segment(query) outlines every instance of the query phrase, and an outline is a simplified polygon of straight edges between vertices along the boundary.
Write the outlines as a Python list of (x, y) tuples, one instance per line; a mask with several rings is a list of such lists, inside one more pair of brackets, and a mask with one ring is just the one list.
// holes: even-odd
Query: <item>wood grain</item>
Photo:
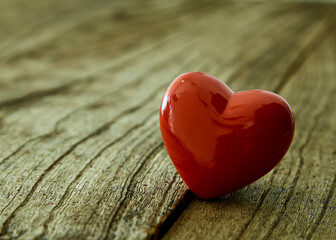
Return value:
[[(164, 3), (152, 0), (142, 2), (130, 1), (41, 1), (3, 0), (0, 4), (0, 59), (0, 239), (143, 239), (163, 237), (167, 239), (250, 238), (319, 238), (331, 239), (335, 237), (335, 145), (335, 81), (336, 71), (334, 23), (336, 7), (330, 4), (197, 1), (171, 1)], [(205, 71), (217, 76), (237, 91), (253, 88), (260, 88), (279, 92), (293, 106), (297, 122), (295, 139), (292, 148), (280, 165), (269, 174), (252, 185), (221, 199), (209, 202), (197, 200), (188, 190), (176, 172), (167, 155), (160, 136), (158, 122), (158, 109), (165, 89), (176, 76), (186, 71)]]

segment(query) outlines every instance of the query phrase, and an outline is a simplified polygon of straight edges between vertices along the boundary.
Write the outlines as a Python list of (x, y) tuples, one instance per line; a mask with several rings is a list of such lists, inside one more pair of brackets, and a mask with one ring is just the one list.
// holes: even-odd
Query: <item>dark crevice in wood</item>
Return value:
[[(173, 206), (171, 206), (170, 211), (167, 215), (163, 217), (159, 224), (154, 225), (155, 220), (158, 216), (158, 214), (154, 217), (152, 222), (149, 226), (153, 226), (153, 231), (151, 235), (151, 239), (158, 239), (163, 237), (164, 235), (171, 227), (177, 219), (191, 202), (187, 203), (188, 204), (183, 203), (183, 198), (184, 200), (185, 196), (182, 196), (184, 197)], [(157, 212), (159, 213), (164, 203), (165, 203), (166, 197), (173, 185), (179, 177), (179, 175), (176, 171), (172, 180), (169, 184), (165, 191), (161, 201), (157, 208)], [(181, 205), (182, 203), (184, 207), (184, 208), (179, 210), (179, 213), (176, 213), (176, 219), (170, 223), (168, 222), (167, 221), (172, 212), (174, 212), (177, 207)], [(190, 190), (187, 190), (184, 195), (186, 194)]]
[(189, 190), (187, 190), (184, 196), (178, 201), (176, 205), (172, 207), (172, 210), (168, 216), (164, 219), (156, 226), (154, 234), (151, 237), (151, 239), (162, 239), (164, 236), (174, 224), (177, 220), (187, 208), (196, 198), (196, 196)]
[(331, 199), (335, 191), (336, 185), (336, 177), (334, 177), (333, 181), (329, 189), (328, 195), (327, 196), (323, 204), (321, 213), (319, 215), (315, 222), (315, 223), (308, 233), (306, 239), (311, 239), (312, 236), (315, 232), (317, 228), (326, 214), (327, 213), (327, 209)]
[[(123, 193), (126, 189), (125, 195), (121, 194), (119, 201), (118, 199), (119, 204), (118, 208), (114, 211), (110, 217), (108, 222), (107, 227), (105, 230), (105, 235), (102, 239), (106, 240), (109, 239), (109, 234), (112, 228), (115, 221), (119, 220), (127, 207), (127, 200), (129, 196), (128, 193), (135, 187), (133, 182), (136, 177), (140, 172), (143, 168), (146, 162), (150, 161), (152, 159), (162, 150), (164, 145), (162, 141), (161, 141), (142, 159), (144, 159), (135, 170), (135, 172), (125, 181), (127, 182), (129, 178), (129, 183), (123, 187), (122, 191)], [(132, 152), (129, 156), (128, 158), (129, 158), (138, 146), (142, 144), (143, 143), (140, 143), (134, 148)]]
[(19, 153), (22, 150), (30, 143), (38, 139), (48, 137), (50, 133), (46, 134), (45, 134), (37, 136), (26, 141), (11, 153), (0, 161), (0, 165), (4, 164), (4, 163), (12, 157)]
[(0, 217), (2, 215), (5, 210), (13, 201), (19, 193), (22, 188), (22, 186), (20, 186), (18, 190), (17, 191), (17, 192), (13, 197), (8, 203), (7, 205), (6, 203), (6, 205), (2, 210), (0, 214)]
[[(151, 238), (157, 238), (159, 234), (157, 233), (161, 232), (161, 225), (159, 224), (154, 224), (156, 220), (159, 216), (160, 211), (166, 200), (166, 197), (170, 191), (172, 187), (176, 181), (179, 177), (179, 175), (177, 171), (176, 171), (172, 180), (168, 185), (168, 186), (164, 192), (164, 193), (160, 202), (156, 209), (157, 214), (153, 217), (152, 223), (149, 225), (151, 226), (153, 230), (151, 234)], [(170, 212), (176, 208), (176, 206), (171, 206), (170, 211), (168, 214), (169, 217)], [(160, 222), (163, 223), (165, 222), (165, 218), (167, 217), (167, 215), (163, 217)], [(179, 201), (177, 204), (178, 205)]]
[(35, 139), (40, 137), (39, 135), (38, 137), (31, 139), (29, 139), (29, 140), (25, 142), (15, 150), (7, 156), (0, 161), (0, 165), (4, 164), (7, 160), (14, 156), (23, 149), (26, 145), (35, 140)]
[(37, 101), (44, 97), (54, 95), (61, 93), (62, 93), (72, 87), (74, 83), (78, 82), (78, 80), (74, 80), (72, 81), (67, 83), (63, 85), (51, 89), (34, 92), (31, 93), (21, 97), (8, 100), (0, 103), (0, 109), (7, 108), (17, 108), (21, 105), (25, 106), (29, 103)]
[[(292, 63), (289, 66), (282, 77), (281, 78), (279, 83), (274, 89), (274, 93), (279, 93), (289, 81), (298, 71), (304, 64), (312, 53), (314, 53), (323, 42), (329, 35), (332, 31), (333, 30), (329, 27), (322, 26), (325, 27), (324, 31), (320, 34), (318, 34), (305, 46), (303, 48), (299, 53)], [(328, 19), (328, 17), (327, 17), (322, 20), (322, 24), (329, 26), (327, 23)]]
[[(93, 73), (89, 76), (87, 76), (70, 81), (65, 84), (58, 86), (54, 88), (45, 90), (41, 90), (34, 92), (28, 94), (18, 98), (11, 99), (6, 101), (0, 102), (0, 109), (18, 109), (22, 107), (25, 107), (39, 101), (41, 99), (45, 97), (50, 96), (61, 94), (66, 94), (73, 86), (74, 88), (77, 83), (81, 83), (84, 84), (93, 80), (93, 78), (92, 78), (95, 74), (99, 73), (99, 71)], [(123, 62), (119, 64), (116, 66), (109, 66), (103, 69), (105, 70), (111, 68), (111, 70), (116, 69), (118, 68), (119, 70), (125, 68), (126, 66), (123, 60)]]
[[(179, 175), (177, 171), (175, 171), (174, 176), (172, 180), (168, 185), (168, 186), (164, 192), (163, 197), (162, 195), (162, 200), (157, 207), (157, 208), (156, 212), (160, 213), (159, 212), (164, 203), (166, 199), (166, 197), (171, 189), (173, 185), (179, 177)], [(155, 217), (152, 219), (155, 220)], [(151, 227), (153, 224), (152, 222)]]

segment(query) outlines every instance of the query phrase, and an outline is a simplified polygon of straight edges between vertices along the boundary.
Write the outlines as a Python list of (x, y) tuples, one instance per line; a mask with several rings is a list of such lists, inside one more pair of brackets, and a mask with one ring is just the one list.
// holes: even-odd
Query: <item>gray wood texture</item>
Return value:
[[(336, 239), (336, 179), (336, 107), (336, 5), (324, 3), (188, 1), (156, 1), (56, 0), (44, 1), (2, 0), (0, 4), (0, 239), (266, 239)], [(158, 122), (158, 111), (164, 91), (175, 77), (187, 71), (203, 71), (219, 77), (235, 91), (259, 88), (276, 92), (285, 97), (292, 106), (296, 117), (296, 131), (292, 147), (280, 164), (263, 178), (241, 190), (213, 201), (199, 201), (186, 187), (171, 163), (161, 140)]]

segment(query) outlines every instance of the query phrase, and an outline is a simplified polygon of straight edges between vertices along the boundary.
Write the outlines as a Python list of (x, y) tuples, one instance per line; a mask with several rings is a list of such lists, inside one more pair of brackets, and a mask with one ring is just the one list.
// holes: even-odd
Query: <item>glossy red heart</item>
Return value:
[(160, 128), (164, 144), (171, 159), (178, 172), (186, 184), (199, 198), (206, 199), (215, 198), (237, 190), (255, 181), (274, 168), (286, 153), (291, 143), (294, 133), (294, 118), (292, 110), (288, 103), (280, 96), (271, 92), (260, 90), (251, 90), (235, 93), (226, 85), (215, 77), (205, 73), (197, 72), (190, 72), (177, 77), (168, 88), (162, 100), (160, 112)]

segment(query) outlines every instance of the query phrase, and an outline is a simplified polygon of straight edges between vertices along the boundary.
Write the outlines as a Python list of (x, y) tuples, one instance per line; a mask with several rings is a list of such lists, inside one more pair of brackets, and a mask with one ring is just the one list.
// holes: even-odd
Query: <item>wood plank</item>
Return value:
[[(9, 46), (5, 46), (0, 57), (0, 70), (3, 74), (0, 79), (0, 106), (13, 102), (23, 101), (27, 97), (38, 97), (64, 90), (70, 85), (106, 68), (123, 66), (132, 59), (153, 49), (163, 41), (169, 41), (174, 35), (175, 26), (184, 24), (191, 14), (195, 17), (201, 7), (208, 11), (214, 8), (219, 4), (212, 1), (202, 1), (194, 3), (168, 4), (163, 7), (151, 1), (148, 6), (140, 6), (134, 0), (126, 3), (118, 1), (111, 5), (109, 1), (90, 1), (90, 4), (80, 3), (69, 6), (65, 10), (56, 12), (49, 20), (43, 21), (35, 28), (22, 25), (30, 30), (22, 36), (9, 36), (17, 38)], [(45, 10), (36, 7), (33, 13)], [(17, 24), (18, 26), (27, 19), (23, 18)], [(53, 2), (50, 5), (51, 9), (58, 2)], [(161, 29), (167, 29), (163, 34)], [(9, 18), (6, 22), (13, 20)]]
[(294, 110), (296, 121), (296, 131), (293, 145), (284, 160), (270, 173), (266, 177), (239, 191), (216, 201), (209, 202), (197, 200), (193, 201), (183, 213), (166, 235), (164, 239), (210, 239), (214, 238), (229, 239), (334, 239), (336, 235), (335, 221), (336, 215), (335, 209), (336, 203), (334, 191), (336, 186), (335, 142), (336, 124), (335, 126), (336, 110), (334, 106), (336, 87), (335, 77), (336, 73), (336, 41), (335, 34), (329, 35), (320, 46), (291, 78), (287, 84), (281, 89), (280, 94), (290, 102)]
[[(208, 71), (230, 83), (234, 91), (249, 88), (281, 89), (309, 55), (315, 50), (327, 35), (329, 27), (325, 18), (331, 10), (329, 6), (305, 4), (241, 3), (220, 3), (216, 1), (172, 2), (162, 6), (150, 1), (142, 8), (133, 3), (116, 2), (115, 8), (104, 7), (105, 2), (101, 1), (100, 10), (80, 7), (83, 15), (88, 17), (71, 22), (71, 17), (60, 23), (54, 20), (47, 20), (43, 28), (31, 30), (38, 35), (35, 42), (32, 34), (16, 48), (9, 48), (1, 58), (0, 107), (0, 239), (72, 239), (141, 239), (159, 236), (169, 224), (173, 216), (190, 196), (185, 186), (170, 162), (163, 147), (158, 128), (158, 109), (163, 92), (173, 78), (185, 71)], [(257, 203), (261, 198), (252, 194), (246, 196)], [(238, 213), (250, 216), (250, 212), (237, 208)], [(258, 183), (268, 187), (266, 178)], [(76, 9), (76, 4), (64, 7)], [(322, 231), (319, 226), (312, 234)], [(38, 7), (33, 6), (31, 12), (37, 11)], [(39, 39), (40, 34), (48, 37)], [(15, 31), (10, 36), (15, 39)]]

